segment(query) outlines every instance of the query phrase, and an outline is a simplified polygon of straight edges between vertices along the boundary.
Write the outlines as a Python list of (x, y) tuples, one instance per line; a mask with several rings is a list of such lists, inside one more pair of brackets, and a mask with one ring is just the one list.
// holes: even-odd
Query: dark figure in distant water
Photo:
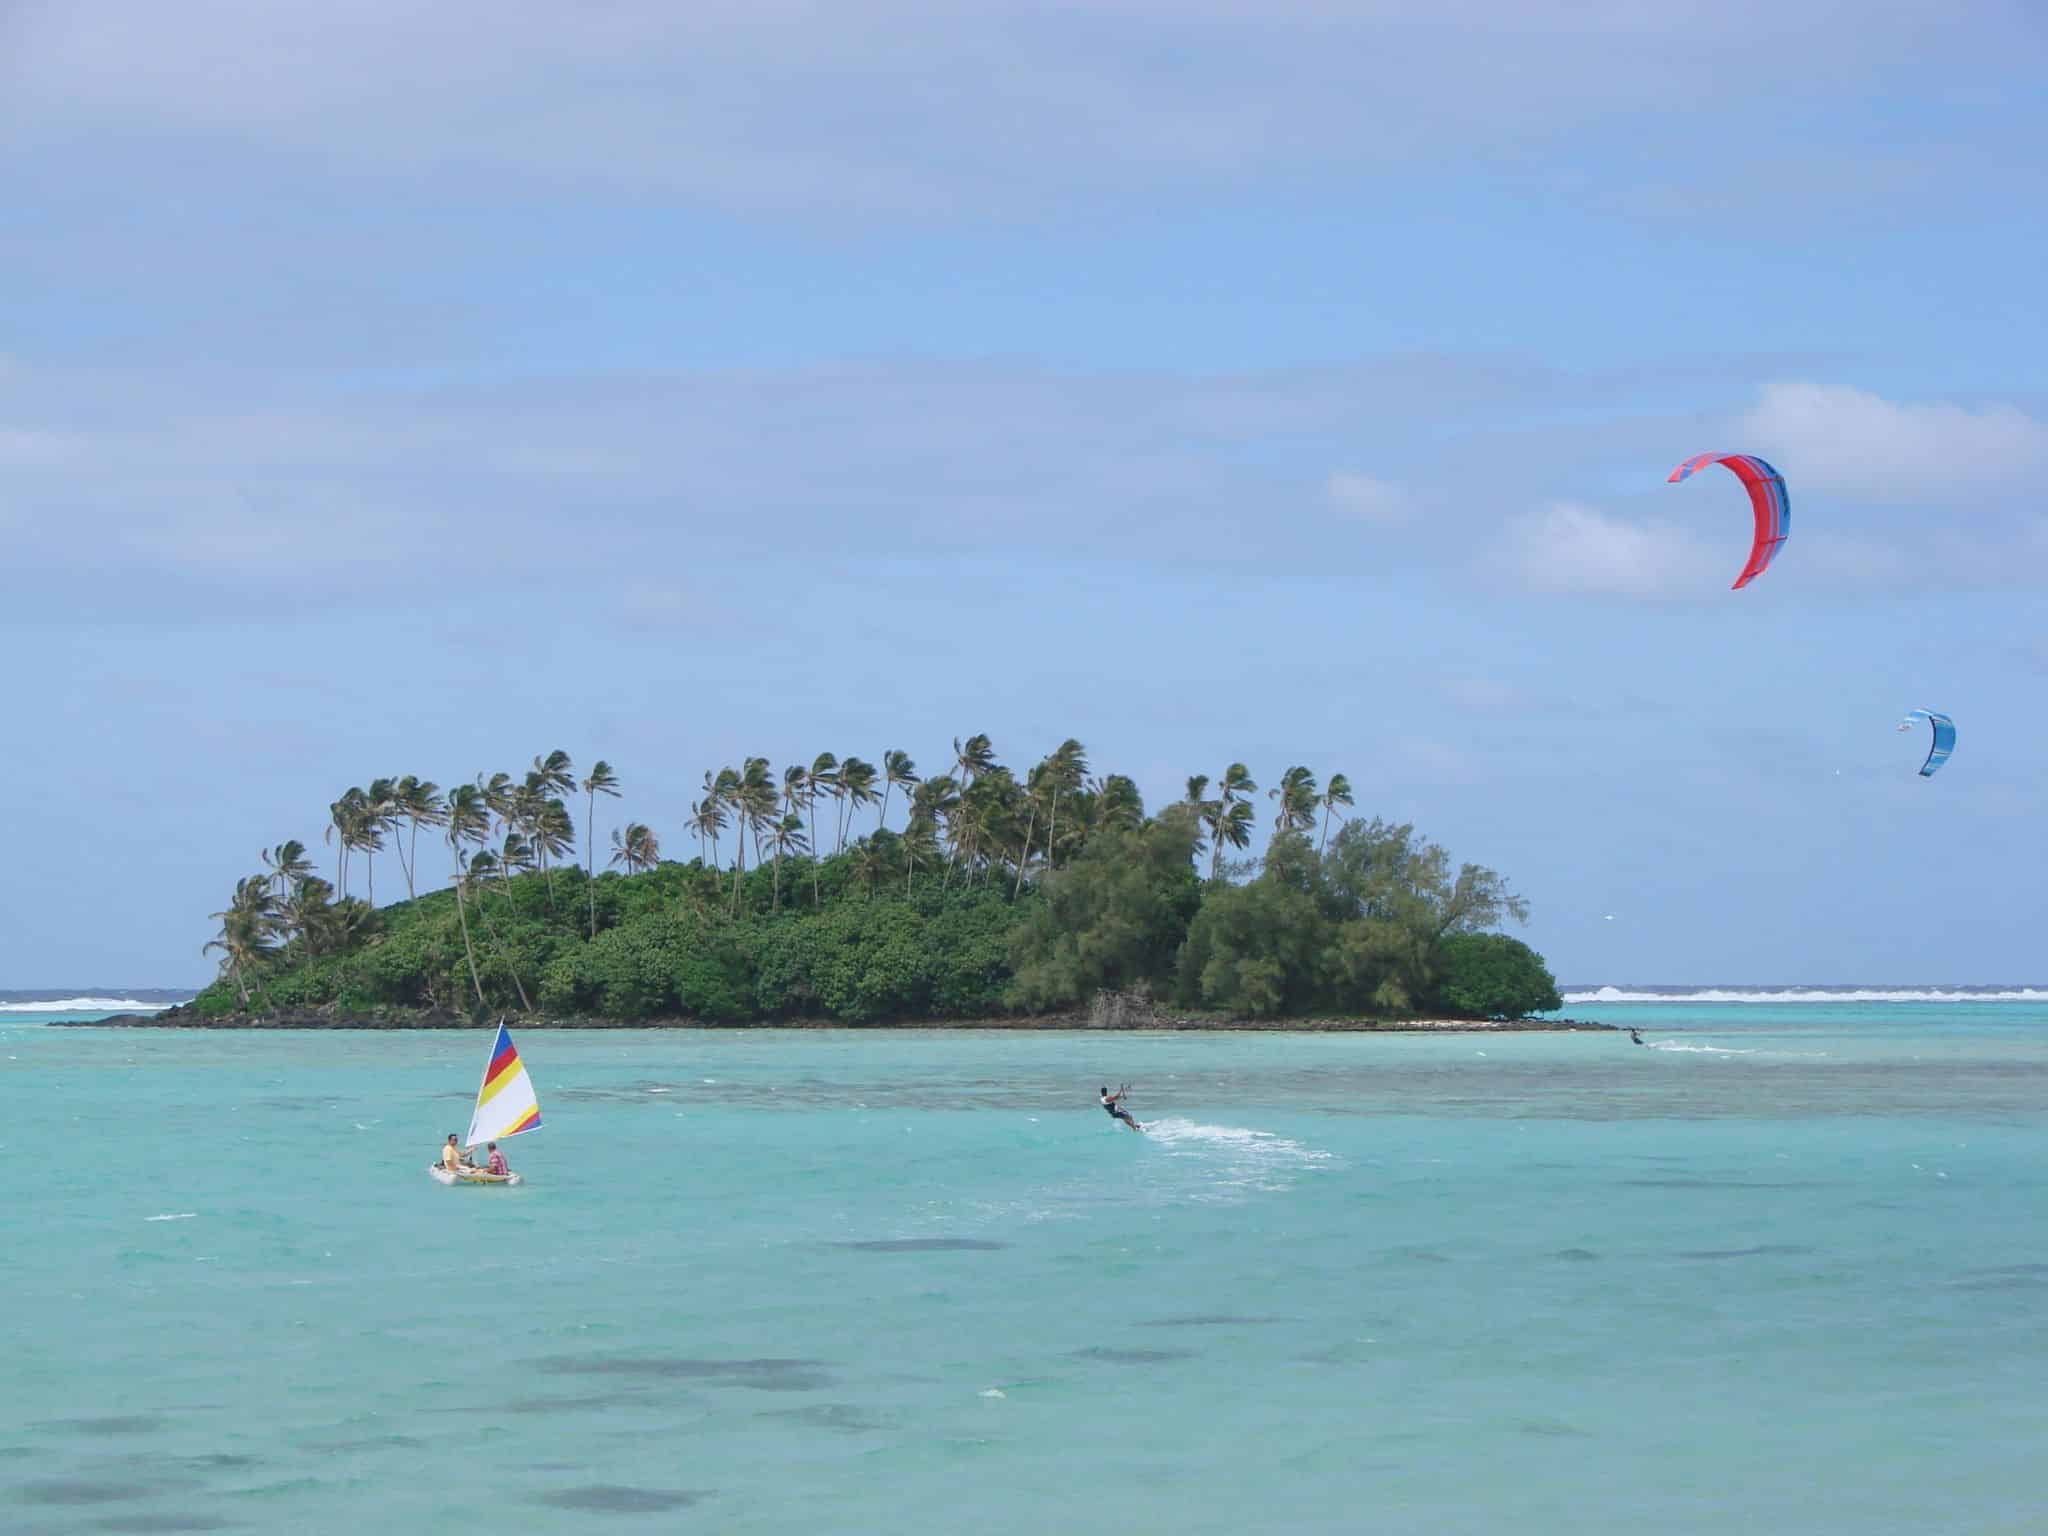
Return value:
[(1639, 1046), (1647, 1045), (1635, 1027), (1629, 1027), (1629, 1033), (1633, 1042)]
[(1142, 1133), (1143, 1127), (1122, 1107), (1120, 1101), (1128, 1094), (1128, 1085), (1121, 1085), (1118, 1091), (1113, 1095), (1105, 1085), (1100, 1090), (1100, 1099), (1103, 1107), (1112, 1118), (1124, 1122), (1132, 1131)]

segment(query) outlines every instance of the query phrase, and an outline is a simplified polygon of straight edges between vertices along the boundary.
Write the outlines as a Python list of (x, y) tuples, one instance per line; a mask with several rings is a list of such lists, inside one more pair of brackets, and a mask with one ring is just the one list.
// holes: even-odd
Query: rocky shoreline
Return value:
[[(762, 1029), (896, 1029), (1028, 1031), (1138, 1030), (1169, 1031), (1423, 1033), (1472, 1032), (1476, 1033), (1610, 1031), (1617, 1026), (1573, 1019), (1517, 1019), (1513, 1020), (1324, 1018), (1253, 1019), (1180, 1014), (1138, 999), (1105, 996), (1088, 1008), (1057, 1013), (946, 1019), (892, 1019), (854, 1025), (841, 1020), (803, 1018), (732, 1022), (685, 1018), (618, 1019), (582, 1016), (505, 1015), (507, 1023), (524, 1028), (609, 1030), (618, 1029), (729, 1030)], [(66, 1021), (78, 1027), (175, 1028), (262, 1030), (472, 1030), (480, 1027), (475, 1018), (444, 1010), (402, 1008), (344, 1011), (335, 1006), (252, 1015), (205, 1016), (182, 1004), (157, 1013), (117, 1015), (92, 1021)]]

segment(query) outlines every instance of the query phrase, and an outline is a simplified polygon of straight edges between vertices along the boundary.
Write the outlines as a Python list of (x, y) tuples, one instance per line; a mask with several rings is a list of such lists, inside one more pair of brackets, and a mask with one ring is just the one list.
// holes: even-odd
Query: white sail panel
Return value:
[(505, 1026), (501, 1023), (486, 1066), (465, 1144), (472, 1147), (537, 1129), (541, 1123), (539, 1106), (533, 1084)]

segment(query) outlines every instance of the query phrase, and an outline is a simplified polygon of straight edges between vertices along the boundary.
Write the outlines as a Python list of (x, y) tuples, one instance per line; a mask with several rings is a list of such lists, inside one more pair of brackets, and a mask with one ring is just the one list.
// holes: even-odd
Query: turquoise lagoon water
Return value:
[[(530, 1182), (519, 1190), (441, 1189), (423, 1174), (439, 1140), (464, 1124), (487, 1039), (446, 1033), (222, 1033), (49, 1029), (26, 1013), (0, 1017), (5, 1292), (0, 1331), (0, 1531), (208, 1530), (893, 1531), (920, 1525), (1031, 1533), (1081, 1523), (1135, 1532), (2014, 1532), (2039, 1530), (2048, 1489), (2048, 1007), (2019, 1004), (1578, 1008), (1642, 1026), (1653, 1050), (1616, 1035), (1400, 1036), (702, 1032), (523, 1034), (547, 1125), (507, 1148)], [(1094, 1108), (1096, 1086), (1128, 1078), (1152, 1136), (1129, 1135)]]

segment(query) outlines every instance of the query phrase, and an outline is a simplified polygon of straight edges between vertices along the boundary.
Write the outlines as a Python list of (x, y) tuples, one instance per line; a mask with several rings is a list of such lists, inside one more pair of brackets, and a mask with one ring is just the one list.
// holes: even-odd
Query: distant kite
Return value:
[(1743, 483), (1750, 496), (1755, 522), (1753, 545), (1747, 561), (1732, 589), (1739, 590), (1767, 569), (1789, 536), (1790, 517), (1788, 493), (1783, 478), (1767, 461), (1749, 454), (1707, 454), (1691, 457), (1672, 471), (1666, 483), (1679, 483), (1710, 464), (1723, 464)]
[(1901, 731), (1911, 730), (1917, 723), (1925, 721), (1931, 728), (1932, 740), (1928, 755), (1919, 772), (1922, 777), (1931, 777), (1950, 759), (1956, 740), (1956, 731), (1952, 719), (1947, 715), (1922, 709), (1911, 710), (1897, 728)]

